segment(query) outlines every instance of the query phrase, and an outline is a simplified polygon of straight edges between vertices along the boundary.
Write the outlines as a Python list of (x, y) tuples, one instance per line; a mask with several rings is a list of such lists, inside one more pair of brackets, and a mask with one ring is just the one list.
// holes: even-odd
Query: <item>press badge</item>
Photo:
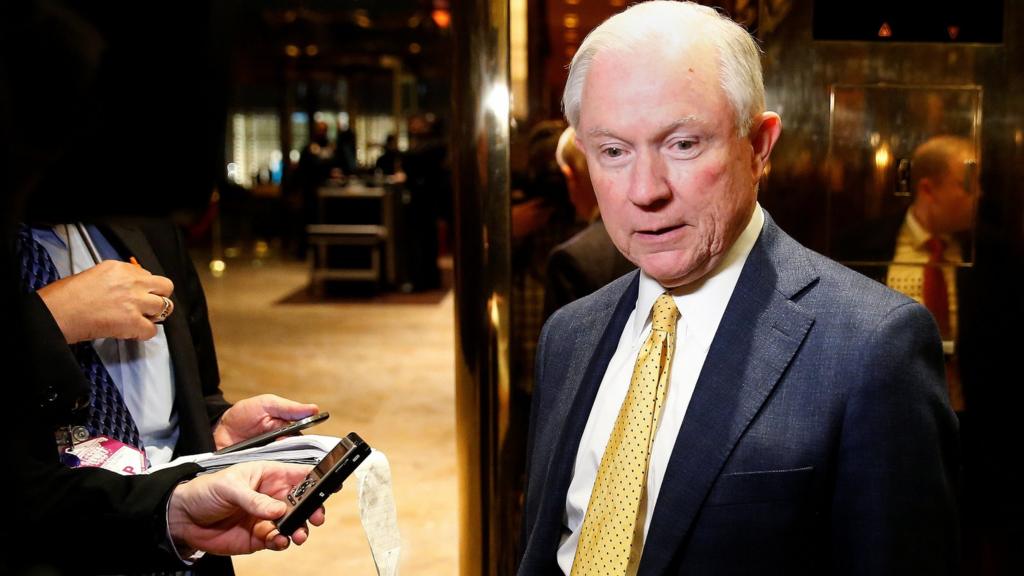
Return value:
[(117, 440), (102, 436), (98, 436), (63, 448), (60, 456), (63, 463), (71, 468), (86, 467), (93, 467), (102, 468), (123, 475), (133, 475), (145, 472), (146, 466), (145, 454), (137, 448)]

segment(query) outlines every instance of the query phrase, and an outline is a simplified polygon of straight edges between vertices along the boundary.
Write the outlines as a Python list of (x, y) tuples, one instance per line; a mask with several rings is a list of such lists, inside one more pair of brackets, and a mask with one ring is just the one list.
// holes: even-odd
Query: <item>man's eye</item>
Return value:
[(613, 147), (605, 148), (603, 152), (607, 157), (612, 158), (617, 158), (621, 156), (624, 152), (622, 149)]
[(681, 140), (673, 143), (673, 148), (678, 151), (688, 151), (692, 150), (695, 146), (696, 142), (688, 140)]

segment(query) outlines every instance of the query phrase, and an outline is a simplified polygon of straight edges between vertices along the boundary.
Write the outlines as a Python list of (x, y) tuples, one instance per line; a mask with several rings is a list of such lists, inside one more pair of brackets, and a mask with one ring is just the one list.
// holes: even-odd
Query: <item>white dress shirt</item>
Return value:
[[(116, 386), (121, 393), (138, 429), (150, 464), (155, 465), (170, 462), (179, 436), (178, 419), (174, 407), (175, 397), (173, 367), (163, 326), (158, 324), (156, 337), (146, 341), (123, 340), (104, 338), (91, 341), (93, 346)], [(76, 226), (71, 224), (66, 227), (60, 224), (52, 228), (32, 228), (32, 235), (47, 251), (61, 278), (86, 270), (97, 265)], [(123, 259), (96, 228), (88, 225), (87, 232), (97, 250), (100, 260)]]
[[(647, 475), (646, 509), (640, 510), (646, 538), (667, 466), (680, 428), (710, 346), (747, 258), (761, 231), (765, 219), (759, 203), (744, 230), (715, 270), (699, 281), (670, 291), (680, 312), (666, 398), (655, 435)], [(636, 305), (624, 328), (617, 347), (604, 375), (584, 430), (576, 457), (572, 480), (567, 493), (561, 541), (557, 553), (558, 564), (565, 574), (570, 574), (580, 532), (599, 466), (619, 411), (628, 391), (634, 366), (640, 350), (651, 330), (650, 314), (656, 300), (665, 290), (658, 282), (641, 271)]]

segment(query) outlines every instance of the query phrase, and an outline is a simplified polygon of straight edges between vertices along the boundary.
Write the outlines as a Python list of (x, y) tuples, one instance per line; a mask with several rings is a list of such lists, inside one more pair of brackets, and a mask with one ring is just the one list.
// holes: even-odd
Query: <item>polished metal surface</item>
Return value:
[(509, 23), (508, 0), (468, 0), (452, 5), (454, 41), (452, 159), (455, 190), (455, 241), (454, 252), (457, 451), (460, 507), (460, 573), (465, 576), (506, 574), (514, 561), (514, 534), (517, 530), (507, 511), (514, 510), (515, 486), (522, 464), (507, 456), (505, 446), (510, 418), (508, 356), (510, 268), (509, 150)]
[[(912, 144), (925, 136), (939, 132), (950, 132), (976, 138), (980, 149), (981, 186), (984, 191), (979, 208), (977, 230), (1019, 246), (1024, 240), (1024, 203), (1019, 184), (1024, 178), (1024, 99), (1019, 96), (1024, 85), (1024, 4), (1005, 2), (1003, 44), (911, 43), (816, 41), (812, 38), (813, 0), (761, 0), (757, 34), (765, 51), (765, 73), (768, 108), (780, 112), (785, 130), (772, 156), (770, 173), (762, 187), (761, 202), (785, 229), (805, 244), (828, 254), (834, 230), (871, 211), (850, 211), (830, 200), (870, 188), (880, 162), (867, 162), (853, 153), (848, 130), (843, 152), (836, 150), (829, 135), (833, 96), (846, 97), (845, 110), (860, 109), (856, 122), (885, 123), (884, 130), (866, 128), (859, 132), (858, 149), (880, 148), (869, 141), (878, 133), (882, 141)], [(890, 193), (897, 184), (896, 171), (902, 154), (897, 154), (882, 177)], [(874, 103), (901, 106), (885, 110)]]

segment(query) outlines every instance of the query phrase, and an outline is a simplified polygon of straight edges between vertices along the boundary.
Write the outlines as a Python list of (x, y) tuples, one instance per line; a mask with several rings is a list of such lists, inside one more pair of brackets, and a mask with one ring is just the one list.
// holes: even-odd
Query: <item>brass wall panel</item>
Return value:
[[(904, 43), (816, 41), (812, 39), (812, 0), (761, 0), (757, 34), (765, 51), (765, 73), (768, 107), (782, 114), (784, 132), (774, 152), (769, 176), (762, 186), (761, 202), (787, 231), (809, 246), (823, 252), (829, 252), (829, 193), (841, 193), (849, 182), (828, 163), (829, 140), (830, 94), (836, 85), (884, 86), (889, 85), (946, 88), (973, 86), (981, 90), (983, 114), (980, 129), (982, 199), (980, 204), (978, 228), (1019, 245), (1024, 239), (1024, 203), (1019, 183), (1024, 180), (1024, 98), (1020, 97), (1024, 82), (1019, 70), (1024, 70), (1024, 3), (1006, 2), (1004, 44)], [(844, 166), (846, 175), (857, 168), (849, 163)], [(857, 10), (857, 3), (847, 3), (850, 10)]]

